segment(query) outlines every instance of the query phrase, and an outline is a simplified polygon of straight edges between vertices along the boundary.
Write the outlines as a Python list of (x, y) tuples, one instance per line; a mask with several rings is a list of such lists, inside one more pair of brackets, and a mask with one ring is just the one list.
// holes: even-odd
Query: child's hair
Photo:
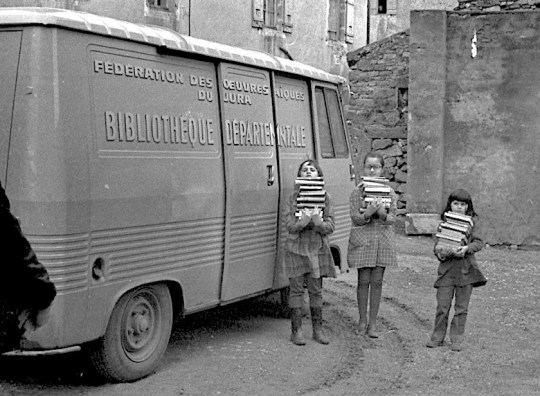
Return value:
[(323, 172), (320, 166), (317, 161), (312, 159), (308, 159), (308, 160), (303, 161), (299, 166), (297, 173), (297, 177), (299, 177), (301, 173), (302, 167), (306, 164), (312, 165), (313, 166), (317, 169), (319, 178), (320, 177), (323, 177)]
[(441, 220), (445, 212), (451, 211), (451, 203), (454, 201), (460, 201), (466, 203), (468, 207), (467, 208), (466, 215), (473, 217), (478, 215), (474, 210), (472, 199), (470, 195), (466, 190), (462, 189), (458, 189), (449, 194), (446, 206), (441, 214)]
[(363, 164), (365, 164), (368, 158), (377, 158), (379, 161), (382, 167), (384, 168), (385, 163), (384, 158), (381, 153), (373, 152), (373, 151), (366, 154), (363, 161)]

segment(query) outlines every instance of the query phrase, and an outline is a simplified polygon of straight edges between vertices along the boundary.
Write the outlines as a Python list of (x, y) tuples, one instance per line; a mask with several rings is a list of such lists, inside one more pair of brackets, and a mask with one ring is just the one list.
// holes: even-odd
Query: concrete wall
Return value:
[(447, 195), (455, 188), (465, 188), (472, 194), (475, 207), (483, 219), (485, 240), (493, 244), (540, 244), (540, 215), (538, 211), (540, 191), (540, 134), (540, 97), (538, 89), (540, 85), (540, 31), (535, 27), (540, 26), (540, 12), (511, 12), (470, 14), (449, 13), (440, 11), (420, 11), (411, 13), (410, 95), (408, 209), (411, 216), (440, 212)]

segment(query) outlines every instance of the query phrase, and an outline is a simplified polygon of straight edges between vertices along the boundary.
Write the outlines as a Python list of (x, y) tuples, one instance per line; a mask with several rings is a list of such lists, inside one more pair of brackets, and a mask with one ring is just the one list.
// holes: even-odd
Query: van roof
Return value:
[(119, 38), (144, 43), (174, 51), (178, 51), (214, 57), (219, 59), (261, 67), (291, 73), (329, 82), (338, 83), (346, 82), (343, 77), (331, 74), (324, 71), (299, 62), (289, 60), (258, 51), (239, 48), (183, 35), (169, 29), (160, 27), (133, 23), (83, 12), (60, 9), (39, 7), (0, 8), (0, 26), (40, 25), (53, 26)]

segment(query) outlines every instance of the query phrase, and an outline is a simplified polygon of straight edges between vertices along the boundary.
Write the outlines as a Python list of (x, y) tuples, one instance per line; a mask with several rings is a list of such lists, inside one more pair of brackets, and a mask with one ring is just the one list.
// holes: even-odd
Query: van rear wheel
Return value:
[(168, 289), (164, 284), (142, 286), (129, 292), (122, 296), (114, 308), (107, 327), (105, 335), (94, 343), (90, 350), (90, 357), (92, 365), (100, 376), (113, 381), (132, 381), (148, 375), (154, 371), (165, 352), (168, 344), (171, 332), (173, 319), (173, 311), (171, 297)]

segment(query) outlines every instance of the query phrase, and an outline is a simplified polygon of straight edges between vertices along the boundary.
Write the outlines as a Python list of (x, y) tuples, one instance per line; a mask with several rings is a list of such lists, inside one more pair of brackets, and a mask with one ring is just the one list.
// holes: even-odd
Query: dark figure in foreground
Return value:
[(31, 331), (45, 324), (48, 317), (48, 309), (56, 295), (56, 290), (54, 285), (51, 281), (45, 268), (38, 260), (28, 241), (22, 232), (19, 222), (10, 211), (10, 203), (2, 186), (0, 184), (0, 249), (2, 253), (0, 263), (2, 274), (0, 281), (0, 354), (17, 348), (26, 331)]

